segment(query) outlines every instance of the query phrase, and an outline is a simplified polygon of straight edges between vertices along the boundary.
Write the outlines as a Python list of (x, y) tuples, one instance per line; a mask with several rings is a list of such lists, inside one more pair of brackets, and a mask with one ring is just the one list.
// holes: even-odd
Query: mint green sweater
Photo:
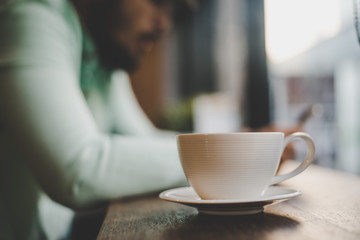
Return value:
[(72, 216), (72, 210), (91, 207), (101, 202), (142, 193), (157, 191), (186, 183), (178, 158), (174, 134), (158, 130), (151, 123), (140, 108), (132, 91), (128, 76), (125, 72), (119, 71), (110, 73), (101, 68), (96, 58), (88, 58), (83, 56), (94, 56), (94, 49), (90, 41), (83, 32), (76, 11), (68, 0), (12, 0), (8, 6), (1, 6), (0, 21), (0, 239), (55, 239), (65, 233)]

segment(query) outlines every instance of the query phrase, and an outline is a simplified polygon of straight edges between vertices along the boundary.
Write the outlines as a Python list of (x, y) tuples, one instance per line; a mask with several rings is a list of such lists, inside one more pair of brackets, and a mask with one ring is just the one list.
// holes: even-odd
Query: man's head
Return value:
[(101, 62), (107, 67), (111, 69), (120, 68), (130, 71), (135, 69), (138, 64), (140, 57), (150, 50), (156, 41), (171, 25), (171, 5), (173, 0), (73, 0), (87, 30), (95, 42)]

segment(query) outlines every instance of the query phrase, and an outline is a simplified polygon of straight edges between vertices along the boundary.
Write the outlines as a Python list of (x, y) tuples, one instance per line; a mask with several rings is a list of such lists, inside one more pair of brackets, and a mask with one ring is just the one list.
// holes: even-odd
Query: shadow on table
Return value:
[(86, 211), (78, 212), (76, 212), (74, 217), (72, 223), (71, 229), (68, 238), (67, 237), (66, 240), (70, 240), (87, 239), (87, 240), (96, 239), (97, 236), (103, 221), (106, 215), (107, 207), (108, 206), (104, 206), (104, 207)]
[(215, 216), (200, 214), (189, 217), (189, 215), (185, 221), (179, 223), (175, 226), (163, 233), (164, 239), (244, 239), (265, 239), (267, 235), (275, 231), (281, 231), (292, 230), (298, 226), (299, 222), (289, 217), (267, 213), (260, 213), (260, 214), (240, 216)]

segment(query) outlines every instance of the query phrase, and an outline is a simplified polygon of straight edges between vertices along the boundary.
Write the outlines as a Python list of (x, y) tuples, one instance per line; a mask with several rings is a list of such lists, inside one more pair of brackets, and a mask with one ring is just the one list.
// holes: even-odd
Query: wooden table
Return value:
[[(313, 165), (303, 173), (294, 178), (287, 181), (282, 185), (290, 188), (302, 190), (303, 194), (290, 200), (266, 207), (263, 213), (245, 216), (214, 216), (198, 214), (197, 209), (179, 204), (164, 201), (153, 195), (130, 199), (113, 201), (110, 205), (98, 235), (98, 239), (174, 239), (219, 239), (223, 240), (230, 239), (307, 239), (327, 239), (339, 239), (343, 240), (352, 239), (360, 240), (360, 177), (328, 169)], [(284, 168), (291, 168), (295, 164), (289, 163)]]

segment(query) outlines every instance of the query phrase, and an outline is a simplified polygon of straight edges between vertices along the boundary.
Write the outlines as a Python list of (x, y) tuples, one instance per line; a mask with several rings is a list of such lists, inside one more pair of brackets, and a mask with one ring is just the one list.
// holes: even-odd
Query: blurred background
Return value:
[[(175, 14), (174, 29), (143, 60), (140, 69), (131, 75), (134, 89), (143, 108), (157, 127), (186, 132), (229, 132), (238, 131), (245, 127), (257, 128), (273, 122), (281, 127), (292, 126), (298, 122), (304, 112), (311, 113), (311, 117), (304, 123), (304, 130), (313, 136), (317, 145), (316, 164), (349, 172), (360, 174), (360, 47), (356, 36), (354, 10), (356, 0), (201, 0), (189, 1), (188, 5), (181, 0)], [(298, 159), (303, 156), (301, 142), (294, 144), (299, 150)]]

